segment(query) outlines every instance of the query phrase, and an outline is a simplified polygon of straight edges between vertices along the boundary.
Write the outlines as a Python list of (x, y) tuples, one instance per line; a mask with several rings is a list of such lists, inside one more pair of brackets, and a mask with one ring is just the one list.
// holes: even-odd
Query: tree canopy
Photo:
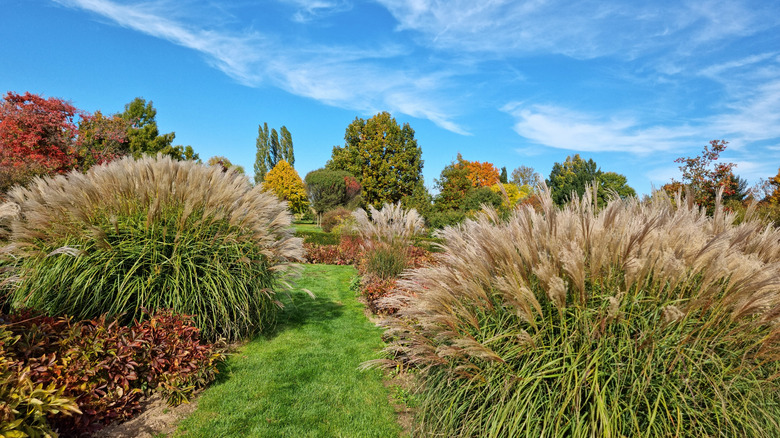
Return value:
[(16, 184), (24, 184), (34, 176), (49, 175), (66, 172), (73, 169), (85, 170), (92, 165), (109, 161), (123, 154), (123, 149), (126, 142), (126, 124), (118, 117), (104, 117), (99, 111), (92, 115), (59, 98), (44, 98), (37, 94), (8, 92), (0, 103), (0, 194)]
[(511, 177), (510, 182), (519, 186), (529, 186), (535, 191), (541, 181), (540, 175), (530, 166), (521, 165), (513, 170), (511, 173)]
[(263, 123), (263, 125), (258, 127), (258, 136), (256, 142), (256, 158), (254, 166), (255, 174), (255, 183), (258, 184), (263, 181), (267, 172), (275, 167), (281, 160), (285, 160), (293, 168), (295, 163), (293, 144), (291, 134), (285, 126), (280, 127), (281, 136), (281, 140), (278, 132), (273, 128), (269, 130), (267, 123)]
[(170, 156), (178, 160), (199, 160), (199, 156), (194, 151), (191, 146), (171, 145), (175, 137), (175, 132), (160, 135), (156, 120), (157, 111), (153, 106), (152, 101), (147, 101), (140, 96), (124, 106), (126, 110), (118, 116), (130, 123), (127, 132), (127, 142), (126, 149), (127, 153), (137, 158), (147, 155), (155, 155), (159, 153)]
[(305, 183), (309, 201), (317, 214), (321, 214), (325, 212), (347, 204), (360, 193), (360, 186), (356, 179), (348, 172), (321, 168), (308, 173), (305, 178)]
[(701, 154), (694, 157), (680, 157), (674, 161), (681, 164), (682, 180), (677, 181), (673, 179), (671, 183), (664, 185), (663, 189), (670, 193), (674, 193), (682, 187), (687, 186), (693, 194), (696, 203), (704, 207), (711, 213), (714, 207), (718, 189), (723, 188), (723, 198), (741, 201), (746, 195), (746, 182), (735, 176), (733, 170), (737, 165), (729, 162), (718, 162), (720, 155), (726, 148), (728, 142), (724, 140), (713, 140), (709, 142), (709, 146), (705, 145)]
[(263, 184), (263, 190), (271, 190), (278, 198), (288, 202), (290, 210), (294, 213), (304, 213), (308, 207), (308, 202), (307, 195), (304, 184), (297, 172), (284, 160), (280, 160), (275, 167), (266, 174)]
[(325, 165), (328, 169), (346, 171), (354, 175), (362, 186), (363, 201), (378, 208), (385, 203), (395, 203), (412, 194), (417, 186), (422, 183), (422, 166), (421, 151), (414, 137), (414, 131), (406, 122), (402, 128), (388, 112), (382, 112), (367, 120), (356, 118), (346, 129), (344, 147), (334, 146), (331, 160)]
[(598, 200), (599, 205), (604, 205), (611, 191), (617, 192), (619, 196), (635, 196), (635, 190), (627, 185), (627, 180), (625, 176), (612, 172), (603, 173), (592, 159), (585, 161), (578, 154), (568, 157), (564, 163), (555, 162), (549, 178), (545, 181), (551, 192), (553, 201), (559, 205), (563, 205), (571, 199), (572, 192), (581, 197), (587, 185), (599, 183)]

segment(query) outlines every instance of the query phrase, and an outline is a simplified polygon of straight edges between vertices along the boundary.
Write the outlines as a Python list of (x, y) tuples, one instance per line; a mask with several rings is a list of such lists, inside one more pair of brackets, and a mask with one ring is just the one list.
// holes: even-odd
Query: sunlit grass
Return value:
[[(231, 358), (220, 382), (203, 393), (196, 412), (182, 423), (176, 436), (203, 437), (397, 437), (400, 430), (388, 400), (388, 391), (383, 385), (380, 371), (359, 371), (358, 367), (361, 362), (377, 357), (382, 347), (381, 331), (365, 318), (363, 305), (358, 303), (348, 285), (356, 272), (351, 266), (306, 265), (295, 291), (285, 300), (285, 307), (279, 316), (279, 326), (274, 334), (256, 339), (244, 346)], [(301, 288), (306, 288), (318, 297), (313, 301)]]

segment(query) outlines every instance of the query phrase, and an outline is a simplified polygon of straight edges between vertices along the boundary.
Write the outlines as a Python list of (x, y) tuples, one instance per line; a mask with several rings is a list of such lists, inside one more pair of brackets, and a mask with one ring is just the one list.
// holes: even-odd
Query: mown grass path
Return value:
[[(216, 383), (201, 395), (196, 412), (181, 423), (175, 436), (194, 437), (398, 437), (400, 430), (379, 370), (361, 371), (357, 369), (363, 361), (376, 358), (383, 345), (380, 338), (382, 331), (367, 320), (364, 314), (364, 306), (357, 301), (348, 284), (357, 272), (350, 266), (304, 265), (303, 273), (290, 297), (284, 297), (285, 307), (280, 314), (277, 328), (272, 335), (257, 337), (229, 359), (227, 369)], [(310, 290), (318, 297), (313, 301), (302, 288)]]

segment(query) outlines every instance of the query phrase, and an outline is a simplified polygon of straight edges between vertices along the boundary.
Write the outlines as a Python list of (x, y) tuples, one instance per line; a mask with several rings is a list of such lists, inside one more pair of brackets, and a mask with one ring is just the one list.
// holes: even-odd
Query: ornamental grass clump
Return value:
[(370, 218), (364, 209), (357, 209), (353, 214), (355, 230), (363, 240), (366, 251), (361, 268), (370, 275), (378, 277), (383, 280), (391, 279), (401, 274), (408, 265), (409, 253), (412, 238), (424, 231), (424, 219), (415, 209), (405, 210), (400, 203), (394, 204), (386, 203), (380, 211), (369, 205)]
[(10, 299), (13, 306), (38, 308), (52, 315), (68, 315), (80, 319), (122, 314), (127, 322), (144, 317), (143, 310), (169, 308), (178, 313), (190, 314), (204, 337), (234, 339), (245, 337), (271, 324), (278, 306), (275, 291), (293, 261), (302, 258), (301, 239), (292, 237), (291, 215), (284, 202), (250, 184), (246, 177), (238, 173), (158, 156), (136, 160), (127, 158), (92, 168), (85, 174), (75, 172), (52, 178), (38, 178), (26, 187), (17, 187), (8, 192), (8, 205), (0, 208), (4, 213), (11, 232), (5, 252), (14, 262), (13, 288)]
[(597, 211), (592, 191), (559, 210), (548, 192), (541, 197), (541, 212), (524, 206), (503, 220), (492, 210), (457, 227), (448, 227), (439, 234), (444, 241), (439, 263), (408, 273), (385, 304), (400, 307), (399, 317), (387, 321), (392, 342), (386, 350), (393, 358), (372, 363), (393, 365), (400, 359), (420, 369), (419, 407), (414, 432), (420, 436), (474, 437), (625, 437), (780, 436), (780, 343), (780, 230), (751, 218), (734, 225), (734, 215), (717, 208), (713, 218), (678, 194), (674, 202), (659, 192), (648, 202), (616, 199)]

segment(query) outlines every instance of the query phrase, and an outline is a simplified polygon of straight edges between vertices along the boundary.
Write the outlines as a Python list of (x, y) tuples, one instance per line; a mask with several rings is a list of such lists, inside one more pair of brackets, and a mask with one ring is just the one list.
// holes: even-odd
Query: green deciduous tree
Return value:
[(596, 180), (601, 173), (596, 164), (592, 159), (586, 161), (581, 158), (579, 154), (572, 156), (568, 156), (564, 163), (555, 163), (548, 180), (546, 182), (551, 191), (553, 201), (559, 205), (563, 205), (571, 199), (572, 192), (580, 196), (584, 193), (586, 185), (591, 184)]
[(258, 136), (256, 142), (256, 158), (254, 166), (255, 174), (255, 183), (258, 184), (264, 180), (266, 173), (275, 167), (279, 161), (284, 160), (293, 168), (295, 162), (292, 138), (288, 129), (284, 126), (280, 127), (281, 135), (281, 141), (275, 128), (269, 129), (267, 123), (264, 123), (258, 127)]
[(467, 193), (474, 188), (472, 181), (468, 178), (469, 170), (465, 165), (465, 161), (459, 153), (457, 158), (443, 169), (438, 180), (435, 180), (436, 187), (440, 190), (435, 199), (435, 206), (437, 210), (442, 211), (459, 209)]
[(344, 147), (334, 146), (331, 159), (325, 167), (335, 170), (343, 170), (354, 174), (361, 184), (364, 202), (379, 208), (385, 203), (394, 203), (399, 201), (405, 196), (409, 196), (422, 181), (422, 166), (421, 151), (414, 137), (414, 131), (407, 122), (402, 128), (388, 112), (382, 112), (367, 120), (357, 118), (346, 128)]
[[(359, 194), (359, 187), (354, 187), (357, 182), (349, 172), (322, 168), (310, 172), (306, 175), (305, 180), (306, 188), (309, 200), (316, 213), (319, 215), (325, 212), (347, 204), (353, 198)], [(349, 191), (348, 184), (353, 186)]]
[(599, 184), (598, 205), (605, 205), (611, 191), (617, 192), (620, 197), (635, 196), (635, 190), (627, 185), (627, 180), (625, 176), (612, 172), (602, 172), (592, 159), (585, 161), (578, 154), (568, 157), (564, 163), (555, 163), (549, 178), (546, 182), (551, 191), (552, 198), (556, 204), (563, 205), (571, 199), (572, 192), (581, 197), (587, 185)]
[(617, 193), (618, 196), (622, 198), (631, 197), (636, 197), (636, 191), (628, 185), (626, 176), (613, 172), (604, 172), (599, 176), (598, 180), (600, 184), (598, 191), (599, 205), (606, 205), (607, 202), (612, 193)]

